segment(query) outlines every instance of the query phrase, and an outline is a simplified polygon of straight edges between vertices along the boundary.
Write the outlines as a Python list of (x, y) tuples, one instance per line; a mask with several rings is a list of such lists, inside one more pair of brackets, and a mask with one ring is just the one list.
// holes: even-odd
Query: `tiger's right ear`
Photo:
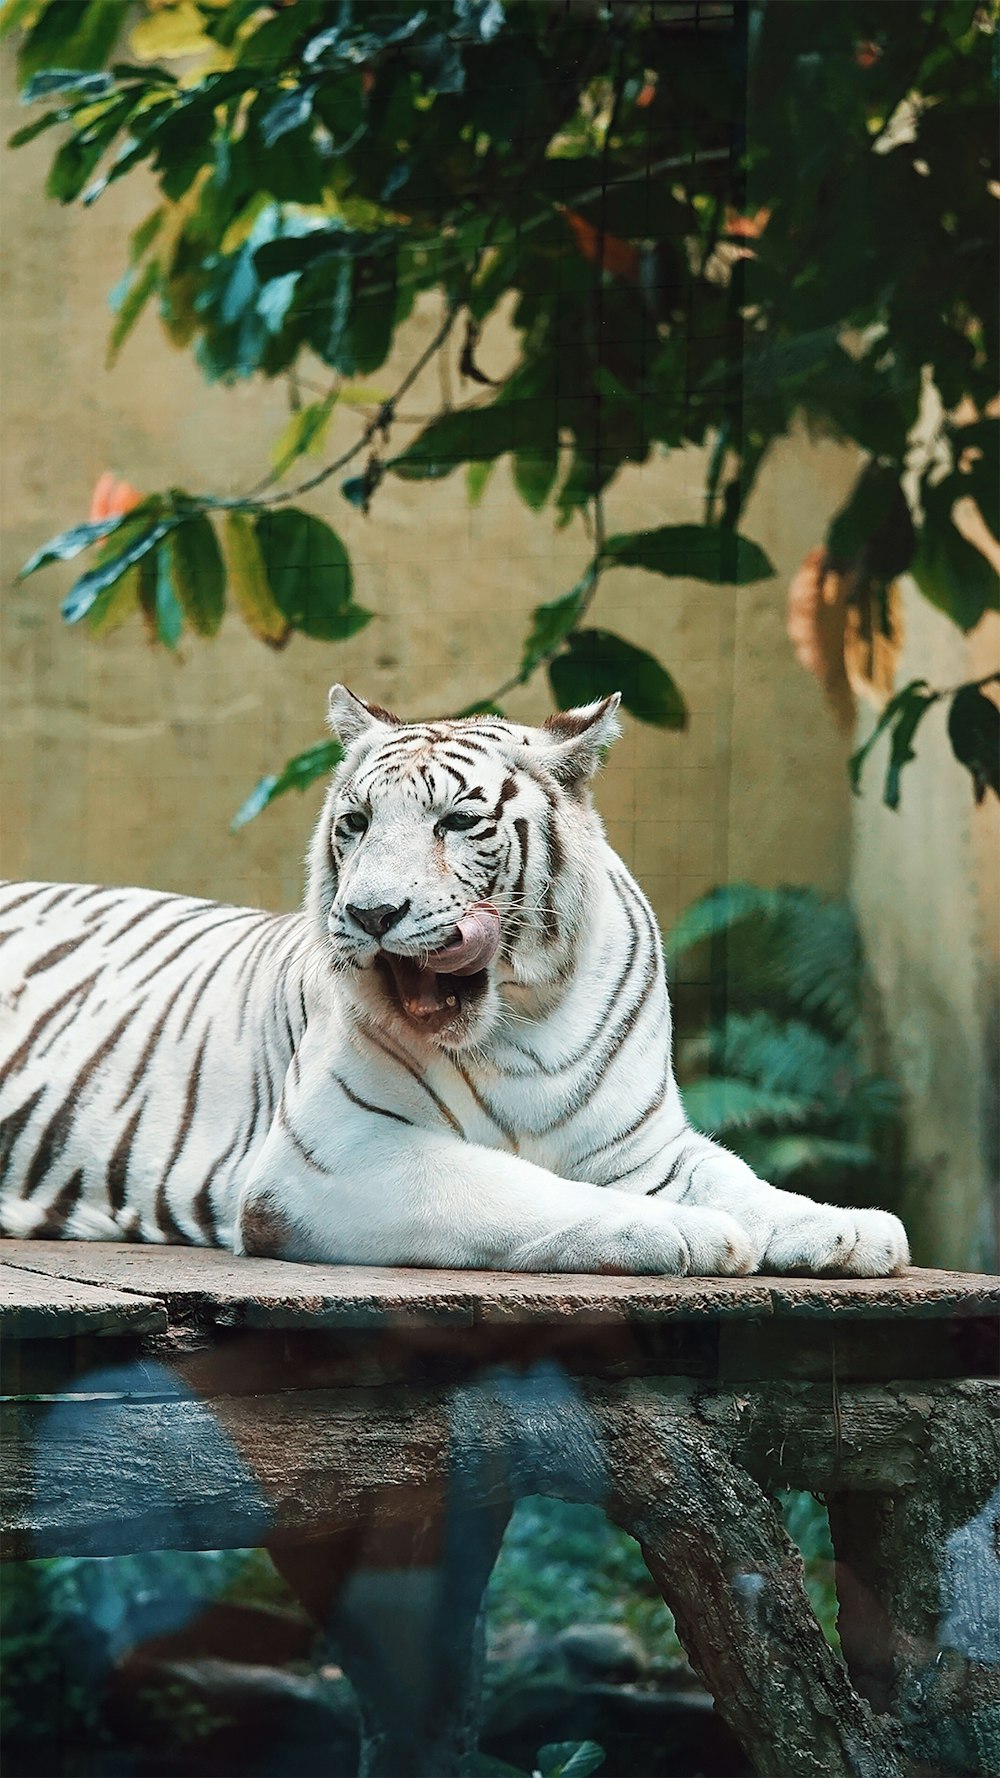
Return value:
[(377, 726), (394, 727), (404, 726), (402, 719), (378, 705), (363, 700), (339, 682), (331, 688), (328, 700), (328, 724), (345, 748), (349, 747), (354, 741)]

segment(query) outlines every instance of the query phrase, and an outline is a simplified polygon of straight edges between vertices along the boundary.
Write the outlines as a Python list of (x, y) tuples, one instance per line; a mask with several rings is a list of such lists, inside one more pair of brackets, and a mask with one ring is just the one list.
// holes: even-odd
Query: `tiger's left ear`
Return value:
[(328, 699), (328, 724), (346, 749), (358, 738), (377, 725), (396, 727), (403, 725), (403, 719), (376, 704), (368, 702), (343, 685), (338, 683), (331, 688)]
[(622, 696), (617, 692), (592, 704), (556, 713), (546, 719), (540, 732), (545, 741), (544, 762), (560, 784), (567, 788), (579, 785), (593, 776), (602, 761), (603, 753), (621, 733), (621, 726), (616, 715)]

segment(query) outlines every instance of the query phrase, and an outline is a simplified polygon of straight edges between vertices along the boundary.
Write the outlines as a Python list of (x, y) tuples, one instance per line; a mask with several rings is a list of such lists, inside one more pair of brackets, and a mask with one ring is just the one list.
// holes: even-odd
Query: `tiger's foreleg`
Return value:
[(396, 1116), (366, 1116), (351, 1109), (338, 1123), (337, 1140), (321, 1143), (295, 1127), (293, 1113), (275, 1124), (241, 1196), (237, 1216), (236, 1250), (292, 1259), (343, 1263), (498, 1269), (516, 1271), (734, 1274), (753, 1268), (754, 1246), (732, 1216), (721, 1210), (691, 1206), (566, 1180), (517, 1156), (416, 1127)]
[(748, 1165), (713, 1140), (687, 1129), (671, 1143), (662, 1156), (664, 1179), (649, 1195), (682, 1208), (698, 1206), (728, 1213), (739, 1223), (753, 1244), (756, 1270), (766, 1273), (802, 1272), (814, 1275), (833, 1274), (868, 1277), (889, 1276), (910, 1264), (906, 1233), (899, 1219), (884, 1210), (845, 1208), (817, 1203), (801, 1195), (777, 1189), (759, 1178)]

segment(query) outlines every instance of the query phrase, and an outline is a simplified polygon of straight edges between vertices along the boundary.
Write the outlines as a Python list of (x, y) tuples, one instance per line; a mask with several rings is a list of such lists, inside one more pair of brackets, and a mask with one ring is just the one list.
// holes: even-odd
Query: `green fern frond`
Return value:
[(810, 1101), (790, 1093), (771, 1091), (745, 1079), (708, 1075), (682, 1088), (682, 1098), (688, 1119), (696, 1130), (713, 1135), (735, 1130), (744, 1130), (765, 1125), (796, 1125), (806, 1122), (815, 1110)]
[(820, 1031), (798, 1019), (782, 1019), (765, 1009), (747, 1013), (732, 1012), (719, 1025), (682, 1044), (682, 1054), (685, 1065), (701, 1066), (724, 1075), (736, 1075), (772, 1092), (787, 1092), (820, 1103), (828, 1096), (831, 1080), (853, 1062), (853, 1049), (841, 1041), (831, 1041)]
[(796, 1133), (754, 1134), (741, 1144), (740, 1154), (760, 1176), (774, 1184), (783, 1184), (803, 1174), (854, 1172), (874, 1167), (877, 1157), (866, 1143), (803, 1132)]
[(679, 918), (667, 936), (666, 946), (669, 957), (675, 957), (710, 939), (728, 935), (737, 926), (751, 917), (776, 918), (786, 905), (784, 891), (767, 890), (747, 883), (738, 882), (716, 888), (697, 900)]

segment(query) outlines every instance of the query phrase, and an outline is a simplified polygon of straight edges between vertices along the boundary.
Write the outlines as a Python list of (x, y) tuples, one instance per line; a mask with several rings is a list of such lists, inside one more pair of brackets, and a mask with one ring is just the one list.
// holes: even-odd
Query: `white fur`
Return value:
[[(281, 919), (137, 891), (76, 891), (48, 910), (44, 886), (0, 888), (0, 928), (14, 933), (0, 948), (0, 1111), (9, 1121), (0, 1223), (6, 1233), (206, 1241), (307, 1260), (541, 1271), (894, 1273), (909, 1262), (903, 1226), (882, 1210), (844, 1210), (773, 1189), (726, 1149), (688, 1128), (670, 1063), (670, 1013), (655, 922), (641, 893), (605, 840), (586, 783), (617, 729), (614, 698), (539, 730), (497, 720), (407, 727), (335, 687), (330, 714), (348, 752), (332, 783), (311, 847), (305, 914)], [(446, 944), (469, 906), (484, 899), (500, 910), (503, 941), (480, 996), (435, 1033), (416, 1027), (386, 995), (373, 962), (380, 947), (418, 958)], [(492, 838), (441, 830), (439, 820), (459, 795), (456, 771), (485, 798)], [(408, 911), (379, 942), (347, 910), (407, 903)], [(39, 1016), (93, 972), (97, 980), (30, 1043)], [(103, 1044), (107, 1051), (78, 1088), (81, 1066)], [(64, 961), (31, 969), (77, 935)], [(370, 822), (364, 834), (348, 832), (351, 813)], [(69, 1094), (73, 1116), (52, 1126)], [(76, 1195), (62, 1227), (58, 1208)]]

